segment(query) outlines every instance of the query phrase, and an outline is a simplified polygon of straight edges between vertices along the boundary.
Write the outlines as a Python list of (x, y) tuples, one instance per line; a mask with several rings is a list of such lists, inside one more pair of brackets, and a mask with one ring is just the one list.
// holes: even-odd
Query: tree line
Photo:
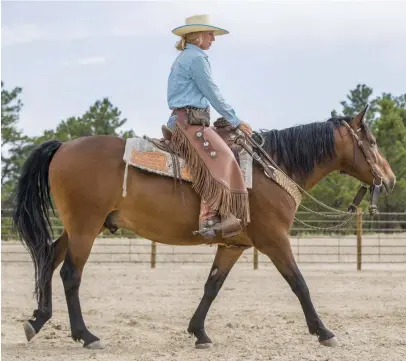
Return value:
[[(81, 116), (72, 116), (60, 121), (56, 128), (44, 131), (41, 136), (29, 136), (22, 131), (19, 126), (19, 119), (23, 106), (23, 90), (19, 87), (6, 89), (2, 81), (1, 86), (1, 120), (2, 172), (1, 176), (2, 196), (2, 207), (10, 208), (10, 197), (13, 191), (23, 163), (33, 148), (37, 145), (47, 140), (54, 139), (65, 141), (83, 136), (100, 135), (117, 135), (125, 138), (135, 136), (133, 130), (122, 130), (127, 121), (118, 108), (113, 105), (107, 97), (97, 101)], [(364, 84), (358, 84), (355, 88), (349, 91), (344, 100), (340, 101), (341, 109), (332, 111), (332, 115), (354, 116), (368, 104), (369, 108), (365, 119), (376, 137), (378, 146), (383, 154), (388, 160), (397, 178), (397, 183), (393, 194), (388, 197), (381, 197), (379, 204), (380, 212), (406, 212), (406, 94), (396, 95), (385, 93), (373, 96), (373, 89)], [(340, 210), (345, 210), (351, 202), (359, 186), (359, 182), (348, 176), (332, 173), (324, 179), (312, 189), (311, 194), (327, 205)], [(310, 200), (305, 199), (303, 204), (315, 210), (323, 210)], [(362, 206), (366, 209), (368, 202), (363, 200)], [(400, 223), (390, 227), (406, 227)]]

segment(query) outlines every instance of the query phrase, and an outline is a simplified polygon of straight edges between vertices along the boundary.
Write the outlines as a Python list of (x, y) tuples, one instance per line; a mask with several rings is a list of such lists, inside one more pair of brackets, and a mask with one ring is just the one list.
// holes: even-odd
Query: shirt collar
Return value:
[(208, 56), (204, 50), (197, 46), (193, 44), (187, 43), (186, 45), (186, 49), (188, 49), (199, 52), (205, 56), (205, 57), (209, 57)]

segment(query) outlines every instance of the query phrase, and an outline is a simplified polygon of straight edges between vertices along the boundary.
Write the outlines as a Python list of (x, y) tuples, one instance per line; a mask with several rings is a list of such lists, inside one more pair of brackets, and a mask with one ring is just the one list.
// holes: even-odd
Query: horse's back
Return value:
[(125, 139), (121, 138), (117, 136), (109, 135), (97, 135), (93, 136), (80, 137), (63, 143), (63, 144), (58, 152), (66, 151), (67, 152), (85, 152), (93, 155), (94, 151), (106, 154), (113, 154), (114, 152), (123, 153), (125, 145)]

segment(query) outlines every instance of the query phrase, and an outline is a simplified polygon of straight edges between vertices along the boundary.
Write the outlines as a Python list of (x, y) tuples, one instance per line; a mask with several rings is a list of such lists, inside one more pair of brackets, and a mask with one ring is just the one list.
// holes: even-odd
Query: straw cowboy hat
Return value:
[(185, 25), (179, 26), (172, 30), (172, 33), (181, 37), (187, 34), (192, 32), (205, 31), (213, 31), (215, 36), (228, 34), (229, 32), (226, 30), (210, 24), (210, 20), (208, 15), (196, 15), (185, 18)]

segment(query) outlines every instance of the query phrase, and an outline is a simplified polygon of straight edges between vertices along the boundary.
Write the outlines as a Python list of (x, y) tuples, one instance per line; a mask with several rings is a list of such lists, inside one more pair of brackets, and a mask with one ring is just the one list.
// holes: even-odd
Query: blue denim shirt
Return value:
[[(240, 124), (240, 119), (238, 119), (232, 107), (226, 103), (217, 86), (212, 79), (211, 69), (207, 54), (199, 47), (191, 44), (187, 44), (185, 49), (179, 54), (172, 65), (168, 80), (167, 100), (170, 109), (178, 108), (186, 106), (191, 106), (199, 108), (208, 108), (210, 105), (233, 126), (236, 127)], [(168, 121), (168, 127), (172, 129), (177, 116), (171, 116)]]

